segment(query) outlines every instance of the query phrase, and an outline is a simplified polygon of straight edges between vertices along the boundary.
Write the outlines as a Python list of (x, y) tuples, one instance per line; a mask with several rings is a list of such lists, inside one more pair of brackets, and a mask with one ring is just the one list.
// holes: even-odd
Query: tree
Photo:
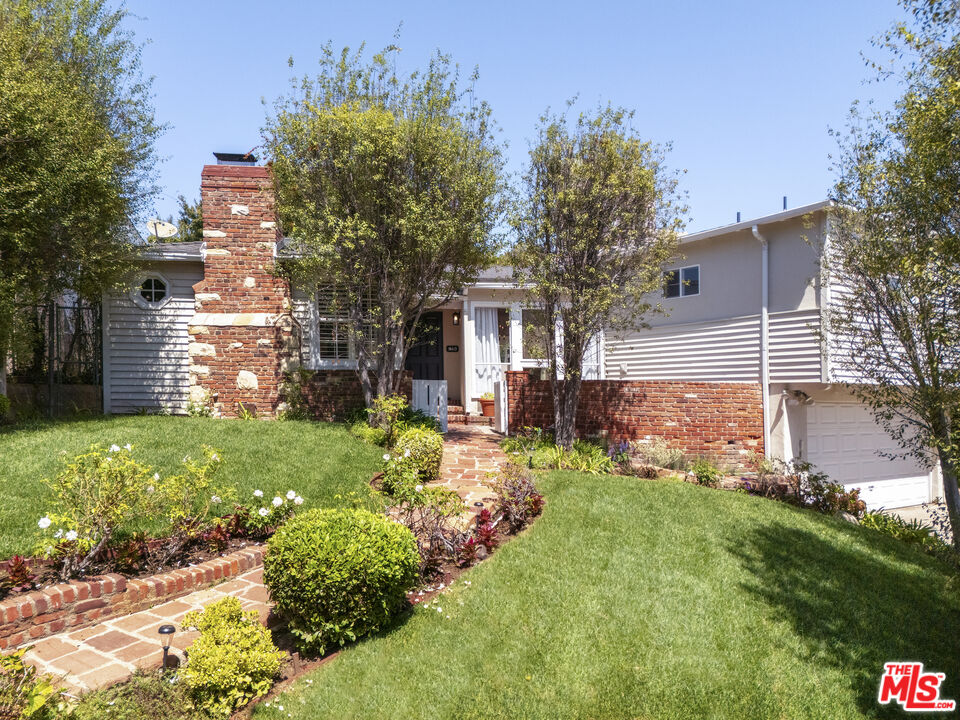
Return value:
[(203, 224), (202, 205), (198, 200), (190, 204), (183, 195), (178, 195), (179, 215), (175, 222), (171, 217), (170, 222), (176, 224), (178, 232), (171, 240), (175, 242), (203, 242)]
[[(109, 10), (103, 0), (0, 0), (0, 255), (0, 358), (5, 358), (16, 305), (50, 300), (68, 288), (91, 299), (129, 268), (131, 257), (131, 219), (137, 216), (153, 192), (154, 141), (161, 129), (154, 122), (148, 82), (141, 78), (138, 46), (122, 27), (127, 11)], [(0, 362), (0, 393), (5, 389), (6, 362)]]
[(877, 422), (898, 442), (903, 453), (926, 462), (938, 460), (956, 546), (960, 549), (960, 499), (956, 480), (960, 461), (960, 220), (955, 199), (960, 196), (960, 26), (953, 2), (903, 0), (917, 21), (915, 25), (897, 24), (882, 42), (898, 49), (897, 57), (913, 56), (903, 76), (907, 89), (891, 111), (863, 118), (855, 108), (849, 134), (842, 138), (835, 194), (838, 201), (826, 250), (827, 267), (835, 291), (825, 317), (823, 337), (840, 373), (851, 381), (851, 391), (870, 407)]
[(642, 327), (646, 316), (657, 309), (650, 295), (662, 288), (661, 265), (675, 256), (683, 209), (676, 200), (677, 179), (664, 169), (661, 150), (637, 137), (629, 125), (633, 113), (609, 106), (592, 114), (580, 114), (572, 126), (565, 117), (547, 114), (541, 118), (536, 144), (530, 152), (530, 163), (524, 176), (525, 192), (522, 209), (515, 221), (519, 239), (513, 256), (517, 281), (531, 285), (531, 296), (541, 305), (545, 331), (539, 332), (549, 364), (554, 404), (556, 443), (568, 449), (573, 443), (584, 355), (592, 338), (605, 330), (620, 331)]
[(339, 56), (326, 46), (318, 77), (297, 82), (290, 96), (279, 101), (264, 131), (277, 197), (278, 213), (286, 235), (294, 238), (298, 257), (285, 270), (302, 285), (321, 287), (334, 312), (348, 318), (349, 337), (356, 349), (359, 375), (368, 407), (375, 397), (398, 392), (407, 353), (416, 340), (416, 326), (424, 313), (445, 303), (492, 261), (497, 245), (495, 230), (503, 209), (502, 154), (492, 132), (489, 107), (474, 97), (473, 82), (461, 89), (457, 70), (447, 55), (434, 55), (425, 71), (400, 78), (395, 69), (399, 49), (390, 46), (367, 63), (345, 48)]

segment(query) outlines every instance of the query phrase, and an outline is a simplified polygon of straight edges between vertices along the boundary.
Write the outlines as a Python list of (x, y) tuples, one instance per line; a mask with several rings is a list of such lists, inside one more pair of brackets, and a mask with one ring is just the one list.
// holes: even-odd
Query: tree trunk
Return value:
[(575, 432), (580, 383), (579, 377), (565, 377), (562, 381), (554, 377), (553, 388), (555, 428), (555, 443), (567, 450), (571, 450), (575, 436)]
[(941, 451), (939, 455), (939, 461), (943, 483), (944, 497), (950, 521), (954, 547), (960, 551), (960, 492), (958, 488), (957, 466), (947, 452)]

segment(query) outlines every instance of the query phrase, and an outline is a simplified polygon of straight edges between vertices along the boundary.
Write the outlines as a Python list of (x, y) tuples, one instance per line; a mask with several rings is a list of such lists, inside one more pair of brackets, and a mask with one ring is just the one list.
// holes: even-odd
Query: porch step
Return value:
[(464, 415), (464, 407), (459, 405), (448, 405), (448, 416)]
[(478, 425), (483, 425), (492, 426), (494, 423), (494, 418), (481, 416), (471, 415), (472, 416), (467, 416), (466, 420), (467, 424)]
[(466, 424), (466, 415), (462, 413), (452, 414), (448, 413), (448, 424)]

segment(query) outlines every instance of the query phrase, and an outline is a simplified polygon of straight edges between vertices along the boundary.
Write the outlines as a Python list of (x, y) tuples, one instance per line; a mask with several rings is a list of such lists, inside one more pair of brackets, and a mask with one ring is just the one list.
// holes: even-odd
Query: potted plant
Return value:
[(494, 394), (491, 392), (487, 392), (482, 395), (479, 400), (481, 407), (482, 415), (485, 417), (494, 417)]

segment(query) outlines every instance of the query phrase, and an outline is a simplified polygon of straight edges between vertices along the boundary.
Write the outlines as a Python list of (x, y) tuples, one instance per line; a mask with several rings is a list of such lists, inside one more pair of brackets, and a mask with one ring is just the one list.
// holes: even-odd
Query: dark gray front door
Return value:
[(442, 312), (423, 314), (416, 333), (417, 342), (408, 353), (405, 368), (413, 372), (413, 380), (444, 380), (443, 367), (442, 321)]

